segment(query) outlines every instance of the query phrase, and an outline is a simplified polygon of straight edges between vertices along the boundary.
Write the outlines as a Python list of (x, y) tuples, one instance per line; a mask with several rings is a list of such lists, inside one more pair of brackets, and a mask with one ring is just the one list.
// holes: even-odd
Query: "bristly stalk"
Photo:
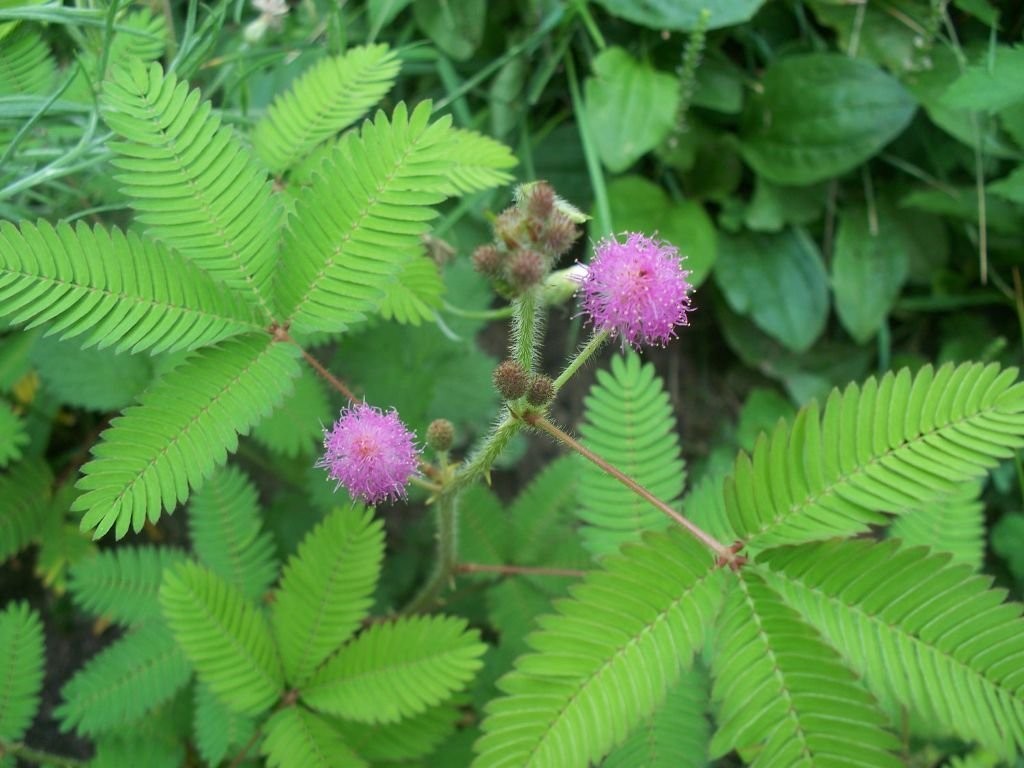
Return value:
[(536, 290), (531, 289), (525, 292), (514, 303), (513, 328), (512, 359), (516, 360), (528, 372), (533, 371), (537, 353), (538, 343), (542, 328), (541, 305), (538, 300)]
[(563, 371), (554, 381), (554, 389), (556, 394), (603, 345), (611, 335), (609, 331), (597, 331), (568, 363)]
[(696, 86), (696, 75), (702, 60), (705, 47), (707, 29), (711, 14), (709, 10), (703, 9), (700, 14), (696, 26), (690, 33), (679, 70), (679, 103), (676, 115), (675, 136), (684, 133), (688, 130), (686, 120)]
[(403, 614), (425, 613), (433, 609), (441, 596), (450, 585), (456, 572), (458, 545), (458, 513), (459, 493), (441, 493), (435, 506), (437, 546), (433, 571), (426, 582), (406, 607), (402, 609)]

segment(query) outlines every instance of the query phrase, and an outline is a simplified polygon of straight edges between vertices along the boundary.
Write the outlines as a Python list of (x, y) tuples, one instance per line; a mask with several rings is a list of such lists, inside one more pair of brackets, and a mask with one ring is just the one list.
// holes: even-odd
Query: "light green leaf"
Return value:
[(605, 165), (613, 172), (623, 171), (643, 155), (660, 144), (674, 127), (679, 94), (676, 78), (635, 60), (622, 48), (612, 47), (599, 54), (592, 62), (594, 73), (584, 83), (586, 116), (599, 154)]
[(75, 563), (69, 571), (69, 588), (75, 604), (84, 611), (126, 625), (141, 623), (160, 615), (158, 595), (164, 571), (183, 561), (185, 557), (182, 551), (173, 547), (122, 547), (102, 551), (95, 556)]
[(972, 66), (950, 85), (943, 98), (944, 103), (951, 107), (970, 110), (995, 112), (1024, 100), (1024, 47), (997, 46), (991, 50), (983, 53), (979, 62)]
[(378, 580), (384, 551), (383, 525), (374, 519), (372, 511), (357, 507), (336, 510), (307, 536), (287, 564), (273, 604), (271, 620), (284, 665), (286, 679), (294, 685), (303, 685), (318, 667), (356, 631), (372, 605), (372, 594)]
[(239, 748), (248, 743), (256, 726), (253, 720), (232, 711), (205, 685), (196, 683), (195, 688), (195, 696), (193, 708), (193, 736), (195, 744), (201, 757), (213, 766), (218, 766), (232, 748)]
[(465, 620), (440, 616), (419, 616), (372, 625), (354, 641), (346, 646), (301, 689), (301, 699), (315, 709), (356, 721), (370, 723), (387, 723), (418, 714), (444, 701), (467, 685), (482, 665), (480, 658), (486, 649), (477, 631), (468, 629)]
[(62, 341), (52, 336), (38, 338), (31, 352), (31, 358), (47, 389), (68, 405), (99, 411), (118, 410), (131, 404), (150, 382), (153, 375), (153, 364), (148, 355), (117, 354), (111, 349), (82, 348), (74, 341)]
[(842, 324), (858, 343), (865, 343), (874, 336), (885, 321), (907, 278), (912, 245), (895, 212), (886, 205), (879, 205), (874, 211), (874, 219), (866, 209), (856, 206), (845, 208), (840, 215), (834, 255), (832, 280), (837, 313)]
[(263, 615), (234, 588), (210, 570), (191, 562), (186, 562), (167, 572), (160, 590), (160, 606), (178, 644), (191, 661), (199, 678), (232, 710), (241, 714), (257, 715), (268, 709), (283, 692), (283, 673), (270, 630)]
[(4, 468), (13, 461), (19, 460), (22, 455), (22, 450), (29, 442), (29, 437), (25, 430), (23, 421), (5, 401), (0, 400), (0, 468)]
[(38, 614), (24, 602), (13, 602), (6, 605), (0, 615), (0, 701), (0, 741), (12, 742), (21, 739), (37, 714), (43, 680), (44, 656), (43, 628)]
[(302, 707), (289, 707), (280, 710), (271, 717), (264, 726), (264, 736), (261, 751), (267, 758), (267, 764), (273, 768), (363, 768), (369, 765), (348, 746), (342, 733), (326, 719)]
[(904, 130), (913, 115), (916, 106), (910, 95), (894, 78), (867, 62), (832, 53), (814, 53), (779, 58), (766, 70), (762, 82), (762, 91), (743, 133), (741, 150), (744, 158), (757, 172), (775, 183), (805, 185), (843, 174), (870, 158)]
[(828, 313), (827, 277), (817, 245), (801, 229), (790, 229), (778, 234), (746, 234), (720, 237), (719, 257), (715, 272), (715, 280), (729, 304), (736, 312), (750, 317), (756, 325), (791, 350), (798, 352), (806, 351), (824, 330)]

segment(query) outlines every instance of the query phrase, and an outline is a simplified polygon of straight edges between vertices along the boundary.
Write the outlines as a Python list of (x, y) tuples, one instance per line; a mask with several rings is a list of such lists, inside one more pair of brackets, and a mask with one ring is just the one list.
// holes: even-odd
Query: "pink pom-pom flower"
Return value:
[(352, 497), (373, 504), (383, 500), (405, 497), (405, 485), (418, 468), (418, 453), (415, 444), (415, 435), (402, 423), (394, 409), (385, 412), (362, 402), (341, 410), (340, 417), (329, 431), (325, 429), (324, 454), (315, 466), (327, 469), (329, 477), (345, 488)]
[(624, 243), (613, 237), (600, 242), (581, 282), (582, 308), (596, 329), (610, 332), (634, 347), (650, 344), (664, 345), (675, 336), (675, 327), (688, 325), (687, 314), (690, 310), (688, 271), (683, 269), (678, 249), (670, 244), (639, 233), (627, 233)]

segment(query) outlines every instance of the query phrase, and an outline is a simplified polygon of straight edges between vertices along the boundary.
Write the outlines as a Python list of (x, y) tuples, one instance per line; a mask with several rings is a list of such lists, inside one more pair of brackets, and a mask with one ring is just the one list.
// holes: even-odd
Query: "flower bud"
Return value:
[(528, 373), (517, 361), (509, 359), (502, 362), (494, 371), (493, 380), (496, 388), (504, 400), (515, 400), (521, 397), (526, 393), (529, 383)]
[(580, 230), (572, 220), (564, 214), (556, 211), (549, 220), (549, 224), (543, 238), (543, 244), (550, 252), (556, 258), (566, 253), (580, 236)]
[(548, 377), (544, 375), (537, 375), (531, 380), (526, 394), (527, 402), (532, 405), (540, 407), (548, 404), (554, 397), (555, 393), (554, 382)]
[(540, 181), (530, 187), (527, 199), (527, 209), (531, 217), (540, 220), (545, 220), (550, 216), (554, 208), (555, 196), (553, 188), (545, 181)]
[(494, 231), (498, 239), (502, 242), (511, 250), (517, 248), (524, 237), (522, 230), (523, 218), (522, 212), (514, 207), (510, 207), (497, 216), (494, 225)]
[(513, 286), (520, 290), (525, 290), (539, 283), (545, 275), (545, 266), (543, 257), (537, 252), (529, 250), (521, 250), (513, 253), (508, 266), (508, 277)]
[(426, 439), (427, 443), (433, 450), (441, 452), (448, 451), (452, 446), (454, 439), (454, 427), (452, 423), (445, 419), (436, 419), (429, 424), (426, 434)]
[(484, 245), (477, 248), (472, 255), (472, 262), (475, 270), (484, 275), (490, 277), (497, 277), (501, 272), (503, 257), (496, 247), (492, 245)]

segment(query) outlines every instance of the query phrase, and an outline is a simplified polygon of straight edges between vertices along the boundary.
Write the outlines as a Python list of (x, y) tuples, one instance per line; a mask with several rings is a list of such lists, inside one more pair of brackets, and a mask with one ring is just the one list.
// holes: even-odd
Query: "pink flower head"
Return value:
[(400, 420), (395, 409), (386, 412), (362, 402), (341, 410), (340, 417), (329, 431), (325, 429), (324, 445), (325, 453), (315, 466), (326, 468), (329, 476), (347, 489), (351, 496), (373, 504), (385, 499), (404, 497), (406, 483), (418, 467), (418, 453), (414, 442), (415, 436)]
[(676, 326), (687, 325), (687, 313), (691, 308), (688, 294), (691, 288), (677, 248), (668, 243), (637, 233), (627, 233), (625, 242), (621, 243), (613, 237), (600, 242), (581, 282), (582, 307), (597, 330), (609, 331), (622, 338), (624, 343), (637, 347), (647, 344), (664, 344), (675, 335)]

